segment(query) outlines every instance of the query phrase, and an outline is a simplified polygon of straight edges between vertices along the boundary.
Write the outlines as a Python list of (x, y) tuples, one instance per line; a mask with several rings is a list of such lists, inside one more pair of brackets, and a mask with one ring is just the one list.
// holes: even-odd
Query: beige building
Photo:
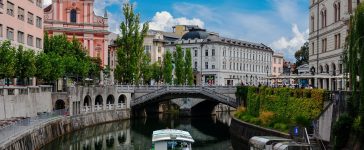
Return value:
[(362, 0), (310, 0), (309, 37), (309, 63), (310, 71), (314, 75), (310, 82), (310, 83), (316, 87), (331, 90), (345, 89), (345, 82), (343, 76), (343, 55), (346, 36), (348, 35), (348, 26), (350, 17), (359, 3), (364, 1)]
[(15, 46), (22, 45), (26, 48), (31, 49), (36, 51), (40, 51), (43, 46), (43, 38), (44, 34), (43, 29), (43, 18), (44, 14), (42, 8), (43, 0), (0, 0), (0, 41), (9, 40)]
[[(279, 77), (283, 72), (283, 64), (284, 60), (283, 58), (283, 54), (281, 53), (274, 52), (272, 58), (272, 71), (271, 73), (273, 77)], [(273, 79), (272, 82), (273, 85), (278, 85), (282, 84), (282, 80), (280, 79)]]
[(146, 37), (144, 39), (144, 43), (143, 43), (145, 51), (150, 54), (151, 62), (151, 63), (158, 62), (162, 62), (165, 51), (165, 44), (175, 41), (181, 38), (181, 36), (179, 36), (176, 34), (169, 32), (160, 31), (154, 30), (149, 30)]

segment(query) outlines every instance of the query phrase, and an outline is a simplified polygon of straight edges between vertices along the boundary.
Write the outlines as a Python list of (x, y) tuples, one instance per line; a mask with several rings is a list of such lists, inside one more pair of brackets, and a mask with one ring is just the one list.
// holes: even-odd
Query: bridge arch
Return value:
[(118, 99), (118, 104), (126, 104), (126, 101), (127, 99), (125, 95), (121, 94)]
[(103, 99), (101, 95), (97, 95), (95, 99), (95, 105), (103, 105)]
[(115, 99), (113, 95), (109, 95), (107, 98), (106, 104), (114, 104), (115, 103)]
[(55, 103), (55, 110), (65, 109), (65, 101), (61, 99), (58, 99)]
[(84, 99), (84, 101), (83, 105), (86, 106), (91, 106), (92, 102), (92, 100), (90, 96), (88, 95), (86, 95)]

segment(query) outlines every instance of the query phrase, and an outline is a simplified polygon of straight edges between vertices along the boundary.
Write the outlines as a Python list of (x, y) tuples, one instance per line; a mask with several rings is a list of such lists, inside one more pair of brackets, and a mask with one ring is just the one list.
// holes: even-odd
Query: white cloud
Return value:
[(150, 23), (149, 24), (149, 28), (152, 29), (157, 30), (170, 31), (174, 25), (197, 25), (202, 28), (204, 27), (204, 22), (199, 19), (196, 18), (188, 19), (184, 17), (178, 18), (174, 18), (170, 13), (166, 11), (161, 11), (163, 12), (157, 12)]
[(297, 25), (295, 24), (293, 24), (291, 29), (293, 34), (293, 37), (289, 38), (285, 37), (282, 37), (276, 41), (274, 41), (271, 45), (271, 46), (273, 49), (281, 52), (284, 53), (288, 60), (293, 61), (293, 57), (295, 52), (300, 49), (301, 46), (307, 41), (308, 35), (308, 28), (306, 31), (300, 32)]

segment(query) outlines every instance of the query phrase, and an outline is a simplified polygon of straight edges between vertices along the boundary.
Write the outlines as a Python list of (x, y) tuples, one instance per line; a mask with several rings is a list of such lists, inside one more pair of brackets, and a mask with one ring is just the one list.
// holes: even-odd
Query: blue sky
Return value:
[[(232, 38), (265, 44), (269, 46), (275, 51), (284, 53), (285, 57), (290, 61), (294, 61), (294, 52), (300, 48), (307, 39), (308, 35), (308, 28), (309, 0), (130, 0), (135, 6), (135, 11), (141, 15), (141, 22), (150, 21), (150, 28), (160, 30), (165, 30), (170, 31), (172, 26), (178, 24), (195, 24), (203, 27), (210, 31), (217, 32), (221, 35)], [(115, 32), (119, 32), (118, 26), (123, 19), (122, 10), (122, 4), (127, 0), (95, 0), (95, 13), (102, 15), (105, 7), (109, 13), (109, 19), (110, 31)], [(44, 2), (49, 4), (48, 0)]]

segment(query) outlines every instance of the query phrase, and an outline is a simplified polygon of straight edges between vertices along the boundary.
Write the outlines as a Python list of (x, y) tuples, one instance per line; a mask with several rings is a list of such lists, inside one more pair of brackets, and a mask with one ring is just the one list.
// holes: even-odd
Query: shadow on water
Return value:
[(122, 121), (104, 124), (83, 129), (63, 136), (55, 140), (41, 149), (46, 150), (89, 150), (112, 149), (124, 149), (149, 150), (151, 146), (151, 140), (152, 132), (155, 130), (170, 128), (189, 131), (195, 141), (193, 144), (193, 150), (232, 150), (229, 129), (229, 122), (226, 121), (230, 114), (208, 117), (190, 118), (181, 118), (177, 116), (169, 115), (161, 115), (161, 114), (146, 118), (126, 120)]

